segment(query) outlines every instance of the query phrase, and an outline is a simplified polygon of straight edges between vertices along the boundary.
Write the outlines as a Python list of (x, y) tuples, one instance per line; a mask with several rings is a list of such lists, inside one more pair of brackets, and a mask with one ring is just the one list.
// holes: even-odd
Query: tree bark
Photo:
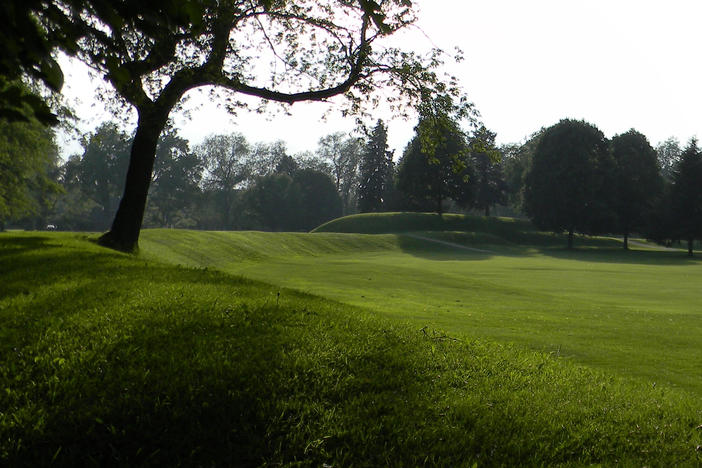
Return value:
[(569, 250), (573, 248), (574, 230), (573, 228), (570, 228), (568, 234), (568, 248)]
[(104, 246), (126, 252), (135, 252), (138, 248), (138, 241), (143, 219), (155, 158), (156, 149), (159, 137), (165, 126), (170, 108), (164, 109), (159, 108), (151, 111), (140, 111), (137, 128), (131, 150), (130, 160), (125, 183), (124, 193), (110, 230), (99, 238), (99, 243)]

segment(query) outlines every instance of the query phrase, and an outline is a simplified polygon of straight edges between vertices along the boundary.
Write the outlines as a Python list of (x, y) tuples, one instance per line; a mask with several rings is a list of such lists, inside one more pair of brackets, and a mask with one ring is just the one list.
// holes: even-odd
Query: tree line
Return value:
[[(481, 206), (488, 214), (490, 206), (504, 199), (504, 185), (495, 164), (494, 134), (483, 128), (471, 139), (471, 148), (463, 132), (457, 128), (438, 144), (431, 159), (426, 154), (419, 134), (426, 125), (420, 122), (416, 135), (397, 164), (388, 146), (387, 126), (380, 120), (361, 138), (340, 131), (321, 137), (315, 150), (290, 155), (284, 142), (252, 143), (242, 134), (211, 135), (195, 146), (180, 136), (175, 128), (168, 127), (159, 138), (144, 218), (144, 226), (228, 230), (306, 231), (337, 217), (353, 213), (407, 210), (442, 211)], [(83, 151), (63, 161), (59, 158), (54, 131), (38, 122), (0, 122), (0, 138), (4, 138), (8, 168), (14, 164), (19, 175), (12, 180), (4, 178), (7, 204), (0, 206), (0, 228), (9, 223), (13, 228), (42, 229), (49, 227), (64, 230), (105, 231), (113, 219), (122, 195), (133, 137), (113, 122), (107, 122), (79, 138)], [(24, 139), (11, 137), (27, 133)], [(469, 158), (478, 164), (465, 163)]]
[[(645, 136), (634, 129), (608, 140), (594, 124), (569, 119), (535, 133), (524, 144), (496, 145), (496, 134), (481, 126), (467, 133), (452, 119), (421, 118), (415, 128), (415, 134), (398, 159), (387, 145), (387, 128), (381, 120), (361, 138), (340, 132), (320, 137), (316, 150), (290, 155), (284, 142), (251, 143), (242, 134), (212, 135), (194, 146), (170, 127), (160, 136), (144, 219), (144, 226), (232, 230), (306, 231), (339, 216), (361, 212), (401, 211), (470, 212), (488, 216), (492, 213), (529, 217), (538, 228), (567, 233), (571, 247), (575, 233), (623, 235), (625, 249), (632, 232), (660, 242), (686, 241), (691, 254), (694, 240), (702, 238), (702, 157), (695, 138), (683, 149), (673, 137), (653, 147)], [(1, 122), (0, 137), (9, 150), (5, 155), (3, 179), (0, 209), (0, 227), (10, 221), (14, 227), (101, 231), (107, 228), (119, 203), (133, 137), (109, 121), (81, 138), (82, 152), (60, 161), (53, 131), (37, 123)]]

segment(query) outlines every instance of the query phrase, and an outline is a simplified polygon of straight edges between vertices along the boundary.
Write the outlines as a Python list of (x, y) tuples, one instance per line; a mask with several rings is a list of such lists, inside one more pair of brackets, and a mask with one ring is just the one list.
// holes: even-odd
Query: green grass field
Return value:
[[(423, 232), (421, 236), (477, 248), (478, 252), (401, 235), (257, 233), (205, 233), (161, 230), (144, 232), (143, 255), (197, 267), (208, 266), (373, 310), (382, 316), (396, 318), (420, 328), (426, 326), (473, 338), (488, 338), (518, 344), (621, 375), (639, 378), (649, 384), (677, 386), (702, 396), (702, 316), (698, 308), (702, 303), (702, 264), (678, 252), (622, 251), (620, 242), (606, 239), (583, 239), (579, 250), (570, 252), (563, 248), (565, 240), (545, 234), (531, 233), (532, 246), (517, 245), (493, 234), (515, 224), (511, 221), (495, 230), (484, 226), (481, 236), (454, 232)], [(217, 255), (230, 245), (227, 255)]]
[[(578, 238), (577, 251), (565, 251), (563, 237), (536, 232), (520, 221), (451, 217), (441, 220), (399, 215), (342, 219), (344, 233), (336, 233), (333, 222), (312, 234), (203, 232), (156, 230), (143, 231), (139, 256), (130, 256), (102, 249), (80, 235), (59, 233), (0, 233), (0, 465), (17, 466), (323, 466), (580, 466), (593, 464), (631, 466), (698, 466), (702, 461), (702, 390), (698, 338), (702, 327), (696, 307), (702, 296), (697, 280), (702, 265), (678, 252), (622, 251), (616, 239)], [(350, 234), (354, 223), (378, 234)]]

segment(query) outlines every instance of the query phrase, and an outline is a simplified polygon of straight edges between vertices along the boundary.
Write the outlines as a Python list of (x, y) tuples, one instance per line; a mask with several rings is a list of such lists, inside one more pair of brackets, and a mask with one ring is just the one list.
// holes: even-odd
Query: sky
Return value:
[[(654, 145), (672, 136), (684, 143), (692, 136), (702, 136), (702, 64), (699, 54), (702, 43), (699, 26), (702, 21), (702, 2), (695, 0), (639, 1), (625, 0), (488, 0), (414, 0), (419, 18), (417, 26), (405, 32), (398, 43), (412, 50), (423, 51), (437, 46), (451, 52), (457, 46), (463, 51), (465, 61), (448, 67), (447, 71), (456, 75), (488, 128), (497, 133), (497, 143), (521, 143), (540, 128), (552, 125), (564, 118), (583, 119), (599, 127), (608, 138), (633, 128), (646, 135)], [(320, 120), (329, 103), (295, 104), (290, 110), (291, 116), (280, 114), (264, 116), (244, 112), (233, 117), (204, 98), (193, 95), (187, 105), (190, 117), (174, 116), (181, 135), (196, 144), (212, 133), (242, 132), (251, 142), (285, 140), (290, 152), (315, 151), (319, 137), (337, 131), (353, 132), (354, 124), (332, 112), (325, 122)], [(66, 83), (64, 91), (82, 119), (79, 128), (88, 132), (111, 116), (93, 97), (94, 92), (85, 68), (77, 64), (65, 65)], [(412, 135), (413, 121), (389, 120), (389, 115), (379, 111), (379, 116), (389, 121), (388, 142), (398, 158)], [(78, 143), (65, 138), (63, 156), (80, 151)]]

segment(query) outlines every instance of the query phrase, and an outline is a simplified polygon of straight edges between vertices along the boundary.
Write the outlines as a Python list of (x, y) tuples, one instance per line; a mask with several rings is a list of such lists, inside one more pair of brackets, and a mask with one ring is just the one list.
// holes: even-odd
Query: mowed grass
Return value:
[[(250, 233), (227, 234), (154, 231), (145, 233), (140, 257), (104, 250), (78, 235), (55, 233), (0, 234), (0, 466), (578, 466), (594, 464), (632, 466), (699, 466), (702, 411), (695, 393), (590, 369), (560, 355), (434, 328), (426, 320), (398, 319), (391, 310), (382, 315), (379, 307), (360, 307), (207, 268), (185, 267), (185, 259), (232, 265), (244, 260), (254, 272), (256, 265), (295, 264), (311, 256), (328, 265), (354, 255), (366, 256), (366, 269), (390, 255), (443, 263), (453, 256), (420, 239), (391, 236), (348, 237)], [(150, 258), (159, 250), (164, 258), (170, 244), (181, 267)], [(254, 260), (249, 252), (261, 252)]]
[[(421, 232), (379, 235), (327, 233), (205, 233), (160, 230), (144, 232), (142, 243), (143, 254), (190, 266), (208, 266), (296, 289), (375, 311), (380, 316), (397, 318), (418, 328), (428, 326), (471, 338), (486, 338), (558, 355), (579, 363), (655, 385), (678, 387), (702, 396), (702, 314), (699, 308), (702, 303), (702, 264), (696, 259), (688, 259), (684, 253), (643, 250), (622, 251), (620, 241), (600, 238), (578, 238), (574, 252), (564, 248), (565, 237), (535, 232), (511, 220), (482, 221), (474, 219), (466, 221), (485, 229), (480, 232)], [(426, 237), (478, 249), (471, 250), (429, 241)], [(533, 245), (518, 244), (508, 240), (528, 237)], [(422, 221), (412, 224), (404, 213), (402, 222), (417, 227)], [(364, 216), (350, 217), (364, 221), (361, 231), (369, 225)], [(215, 254), (227, 248), (226, 256)], [(384, 218), (373, 214), (371, 221)]]

